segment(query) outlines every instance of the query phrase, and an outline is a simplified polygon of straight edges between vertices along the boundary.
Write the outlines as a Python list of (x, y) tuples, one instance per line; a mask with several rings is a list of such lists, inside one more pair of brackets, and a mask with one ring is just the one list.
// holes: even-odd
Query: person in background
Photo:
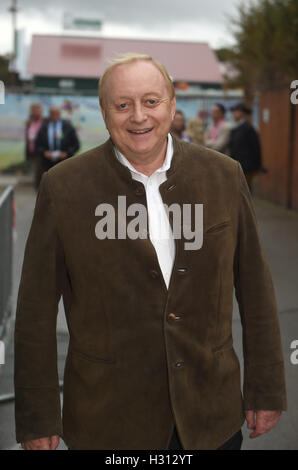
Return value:
[(29, 166), (33, 168), (34, 178), (34, 184), (37, 189), (40, 178), (40, 160), (39, 156), (36, 151), (35, 144), (36, 138), (41, 127), (43, 123), (43, 116), (42, 118), (43, 111), (42, 107), (40, 103), (36, 102), (31, 104), (29, 113), (29, 117), (26, 123), (25, 130), (25, 156)]
[(212, 109), (212, 114), (213, 124), (208, 127), (205, 134), (205, 144), (207, 147), (222, 153), (228, 154), (229, 152), (228, 148), (231, 130), (231, 126), (225, 119), (226, 108), (220, 103), (216, 103)]
[(47, 171), (61, 161), (66, 159), (74, 155), (79, 150), (80, 146), (79, 140), (75, 129), (69, 121), (61, 118), (61, 113), (59, 107), (55, 106), (51, 106), (48, 120), (44, 122), (40, 129), (36, 139), (35, 147), (41, 159), (41, 174)]
[(201, 119), (197, 118), (190, 118), (187, 124), (186, 133), (189, 138), (191, 142), (199, 145), (204, 144), (204, 136), (203, 123)]
[(229, 146), (230, 151), (229, 155), (240, 163), (250, 190), (252, 192), (252, 184), (254, 176), (260, 171), (267, 171), (262, 168), (261, 157), (261, 148), (258, 134), (253, 126), (246, 120), (251, 113), (251, 109), (247, 107), (244, 103), (239, 103), (231, 108), (236, 125), (231, 132)]
[(179, 139), (185, 141), (190, 141), (190, 139), (186, 133), (185, 132), (185, 117), (182, 111), (178, 110), (176, 110), (174, 118), (172, 122), (171, 131), (172, 134)]

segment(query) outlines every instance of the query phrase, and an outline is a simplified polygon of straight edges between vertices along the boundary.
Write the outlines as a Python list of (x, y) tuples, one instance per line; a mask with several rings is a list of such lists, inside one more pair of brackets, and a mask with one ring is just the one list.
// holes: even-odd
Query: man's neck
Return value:
[(215, 119), (214, 120), (214, 125), (217, 126), (224, 122), (224, 118), (222, 116), (221, 118)]
[(151, 175), (158, 169), (162, 166), (165, 158), (165, 152), (163, 156), (161, 156), (160, 157), (153, 161), (149, 161), (148, 163), (144, 162), (140, 163), (138, 162), (134, 162), (130, 161), (130, 162), (135, 169), (139, 172), (147, 176)]
[(124, 155), (131, 165), (139, 172), (147, 176), (149, 176), (162, 166), (164, 162), (167, 150), (167, 145), (168, 141), (166, 139), (161, 149), (158, 151), (156, 156), (149, 155), (147, 159), (145, 158), (141, 160), (139, 159)]

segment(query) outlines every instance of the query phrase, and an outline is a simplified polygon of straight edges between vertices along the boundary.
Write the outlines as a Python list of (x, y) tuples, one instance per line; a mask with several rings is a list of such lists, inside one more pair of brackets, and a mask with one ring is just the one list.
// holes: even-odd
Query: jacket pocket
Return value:
[(212, 350), (213, 354), (217, 354), (228, 351), (232, 349), (233, 349), (233, 340), (232, 336), (229, 336), (223, 343), (219, 345), (212, 348)]
[(205, 234), (212, 234), (210, 233), (220, 232), (227, 228), (231, 226), (231, 222), (230, 220), (231, 219), (227, 220), (218, 224), (212, 226), (208, 228), (205, 232)]
[(76, 356), (80, 357), (80, 358), (90, 362), (101, 363), (108, 363), (106, 364), (112, 363), (116, 363), (115, 358), (112, 357), (108, 358), (104, 358), (93, 355), (87, 354), (84, 352), (80, 351), (76, 348), (73, 348), (72, 345), (69, 349), (70, 354), (76, 355)]

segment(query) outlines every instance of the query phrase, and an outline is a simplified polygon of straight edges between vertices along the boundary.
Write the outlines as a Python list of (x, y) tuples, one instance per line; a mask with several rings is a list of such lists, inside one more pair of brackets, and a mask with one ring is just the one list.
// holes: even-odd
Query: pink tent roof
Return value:
[(152, 56), (165, 65), (168, 71), (175, 81), (182, 81), (206, 83), (222, 83), (222, 77), (218, 63), (215, 55), (207, 43), (147, 40), (103, 38), (94, 38), (78, 36), (38, 35), (33, 35), (28, 68), (29, 74), (43, 76), (75, 77), (82, 78), (99, 78), (108, 64), (109, 59), (120, 53), (131, 52), (144, 53)]

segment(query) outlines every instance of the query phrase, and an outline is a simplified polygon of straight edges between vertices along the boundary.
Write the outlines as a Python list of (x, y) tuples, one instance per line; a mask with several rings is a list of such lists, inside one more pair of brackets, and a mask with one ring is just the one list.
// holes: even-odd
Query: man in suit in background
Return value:
[(64, 119), (61, 119), (61, 113), (59, 107), (55, 106), (51, 106), (49, 114), (49, 119), (47, 119), (41, 127), (37, 136), (35, 144), (35, 150), (39, 155), (41, 159), (41, 174), (47, 171), (61, 161), (66, 159), (74, 155), (78, 151), (80, 146), (78, 137), (75, 129), (70, 122)]
[(252, 192), (252, 184), (254, 176), (260, 171), (262, 171), (261, 154), (261, 149), (259, 137), (254, 127), (247, 121), (247, 117), (251, 114), (251, 109), (247, 107), (244, 103), (239, 103), (231, 108), (236, 125), (231, 132), (229, 146), (229, 155), (240, 163), (250, 190)]
[(31, 104), (30, 109), (29, 117), (26, 122), (25, 129), (25, 153), (26, 159), (31, 165), (33, 169), (34, 177), (34, 184), (36, 189), (38, 189), (39, 184), (41, 177), (41, 159), (39, 155), (36, 150), (36, 139), (39, 131), (44, 121), (43, 116), (43, 112), (42, 105), (37, 102)]

